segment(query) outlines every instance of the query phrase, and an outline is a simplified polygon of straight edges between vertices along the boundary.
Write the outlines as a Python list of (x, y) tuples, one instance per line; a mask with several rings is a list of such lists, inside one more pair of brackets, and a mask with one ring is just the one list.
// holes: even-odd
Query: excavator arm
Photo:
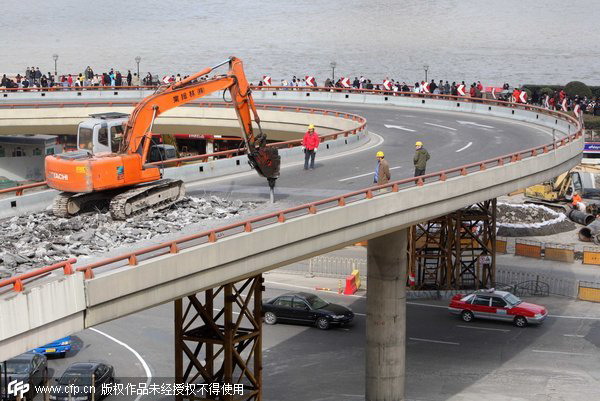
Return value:
[[(262, 176), (268, 179), (269, 184), (272, 189), (279, 174), (280, 159), (277, 149), (266, 147), (266, 136), (261, 132), (260, 121), (243, 68), (242, 60), (232, 57), (217, 66), (207, 68), (179, 82), (173, 84), (140, 102), (133, 111), (125, 127), (125, 136), (120, 153), (138, 153), (142, 159), (142, 165), (146, 162), (151, 143), (153, 121), (164, 112), (203, 97), (216, 91), (228, 89), (238, 117), (250, 164)], [(199, 79), (210, 73), (216, 68), (227, 63), (229, 64), (229, 73), (219, 76), (204, 80)], [(252, 117), (258, 126), (259, 134), (255, 136), (253, 128)]]

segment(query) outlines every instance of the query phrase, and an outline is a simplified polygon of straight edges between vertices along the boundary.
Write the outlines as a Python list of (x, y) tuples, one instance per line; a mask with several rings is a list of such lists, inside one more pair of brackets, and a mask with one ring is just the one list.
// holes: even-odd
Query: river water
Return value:
[(468, 81), (481, 80), (485, 85), (532, 83), (562, 84), (575, 79), (591, 84), (600, 84), (600, 0), (570, 2), (563, 0), (407, 0), (400, 1), (314, 0), (180, 0), (168, 2), (161, 0), (86, 1), (76, 0), (2, 0), (3, 9), (13, 11), (0, 13), (0, 39), (3, 49), (0, 59), (0, 71), (10, 73), (23, 72), (27, 65), (40, 66), (43, 71), (53, 71), (52, 53), (58, 53), (58, 73), (79, 72), (90, 64), (97, 73), (110, 68), (136, 71), (135, 57), (140, 55), (142, 76), (148, 71), (161, 75), (167, 72), (187, 74), (217, 63), (232, 54), (244, 60), (248, 76), (254, 82), (264, 74), (272, 76), (274, 82), (293, 76), (315, 75), (320, 83), (331, 74), (330, 61), (337, 61), (336, 76), (354, 76), (363, 74), (378, 82), (387, 77), (409, 82), (424, 79), (423, 64), (429, 65), (429, 78)]

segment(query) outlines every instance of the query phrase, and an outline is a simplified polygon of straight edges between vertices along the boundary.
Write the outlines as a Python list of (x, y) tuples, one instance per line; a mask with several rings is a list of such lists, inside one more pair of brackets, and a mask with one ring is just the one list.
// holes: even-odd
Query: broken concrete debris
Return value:
[(32, 269), (59, 262), (70, 257), (81, 257), (104, 253), (115, 248), (149, 239), (162, 234), (176, 233), (189, 225), (206, 220), (227, 219), (256, 208), (256, 203), (237, 200), (229, 200), (215, 196), (208, 198), (188, 197), (167, 209), (152, 211), (123, 221), (113, 220), (108, 212), (104, 213), (92, 212), (69, 218), (57, 218), (49, 211), (6, 219), (0, 222), (3, 228), (0, 234), (0, 279)]

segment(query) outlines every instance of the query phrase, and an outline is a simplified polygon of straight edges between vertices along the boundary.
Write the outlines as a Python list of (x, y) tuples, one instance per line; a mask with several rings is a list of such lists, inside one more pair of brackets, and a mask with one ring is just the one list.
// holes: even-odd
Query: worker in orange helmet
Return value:
[(302, 143), (303, 150), (305, 154), (305, 158), (304, 169), (308, 171), (309, 165), (309, 159), (310, 161), (310, 169), (314, 169), (314, 164), (316, 153), (320, 143), (320, 138), (315, 129), (314, 124), (309, 124), (308, 129), (303, 138)]

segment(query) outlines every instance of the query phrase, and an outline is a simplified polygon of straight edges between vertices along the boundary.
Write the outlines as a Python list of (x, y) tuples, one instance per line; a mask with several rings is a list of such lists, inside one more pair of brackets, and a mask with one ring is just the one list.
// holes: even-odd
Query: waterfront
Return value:
[[(333, 0), (325, 3), (311, 0), (283, 1), (208, 1), (180, 0), (175, 5), (153, 0), (129, 0), (120, 4), (117, 17), (113, 7), (104, 7), (102, 2), (92, 1), (83, 9), (75, 0), (54, 0), (50, 8), (39, 0), (31, 0), (17, 19), (9, 13), (0, 14), (0, 27), (4, 41), (15, 44), (8, 49), (9, 57), (0, 58), (0, 71), (9, 73), (24, 72), (26, 66), (40, 66), (44, 72), (53, 70), (52, 53), (59, 53), (58, 73), (82, 71), (89, 64), (97, 71), (110, 69), (135, 70), (135, 56), (142, 56), (141, 72), (188, 74), (233, 54), (246, 61), (249, 77), (254, 80), (266, 73), (276, 80), (294, 75), (314, 75), (322, 81), (331, 73), (329, 62), (337, 61), (336, 76), (364, 74), (378, 80), (388, 77), (409, 82), (424, 78), (423, 64), (429, 64), (429, 78), (472, 81), (484, 80), (486, 84), (563, 83), (576, 79), (592, 84), (600, 84), (597, 19), (600, 1), (592, 0), (574, 5), (557, 0), (523, 2), (514, 0), (500, 2), (444, 0), (425, 2), (420, 0), (394, 1), (351, 1)], [(21, 9), (24, 3), (17, 0), (3, 0), (7, 9)]]

